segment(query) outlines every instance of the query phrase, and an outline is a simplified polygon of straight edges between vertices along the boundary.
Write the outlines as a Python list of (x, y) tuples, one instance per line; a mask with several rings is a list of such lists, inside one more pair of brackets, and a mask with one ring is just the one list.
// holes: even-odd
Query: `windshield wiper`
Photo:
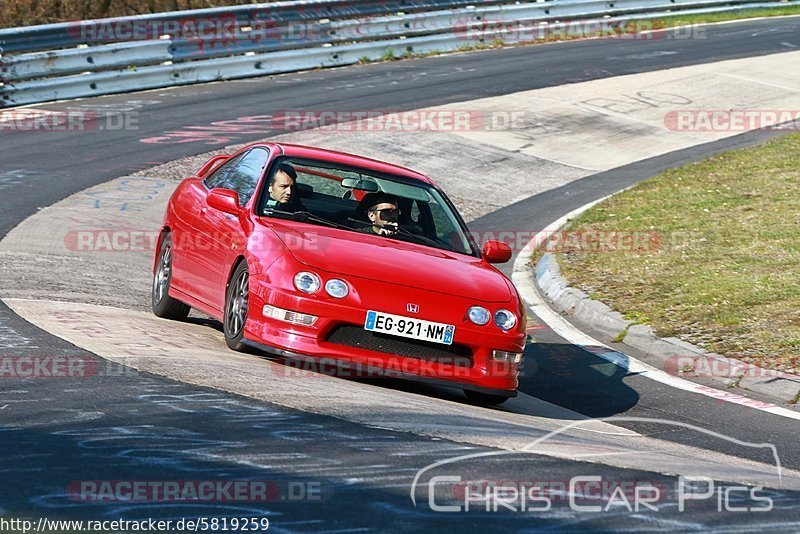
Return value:
[(272, 216), (276, 216), (279, 218), (284, 218), (290, 220), (302, 222), (306, 222), (310, 221), (330, 226), (336, 228), (353, 231), (351, 227), (332, 221), (326, 219), (313, 214), (307, 211), (297, 211), (291, 212), (278, 209), (273, 209), (265, 213), (265, 215)]

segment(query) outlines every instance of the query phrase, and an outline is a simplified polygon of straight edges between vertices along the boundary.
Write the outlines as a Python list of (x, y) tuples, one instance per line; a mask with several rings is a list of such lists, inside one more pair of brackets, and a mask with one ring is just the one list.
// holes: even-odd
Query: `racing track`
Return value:
[[(4, 447), (13, 446), (19, 453), (3, 457), (3, 474), (26, 475), (23, 482), (1, 489), (2, 506), (12, 511), (80, 517), (81, 510), (58, 493), (69, 483), (102, 466), (100, 478), (187, 479), (190, 472), (206, 478), (241, 478), (304, 479), (323, 476), (337, 506), (298, 507), (295, 503), (276, 505), (276, 526), (297, 529), (387, 525), (397, 530), (412, 528), (412, 520), (424, 516), (428, 526), (453, 519), (410, 507), (406, 489), (416, 470), (437, 459), (486, 449), (476, 445), (395, 432), (325, 416), (282, 408), (145, 374), (122, 373), (116, 365), (102, 363), (119, 375), (80, 381), (7, 381), (2, 395)], [(160, 100), (139, 110), (139, 130), (68, 133), (4, 132), (0, 187), (6, 199), (0, 222), (2, 235), (42, 206), (150, 164), (262, 137), (271, 132), (237, 132), (198, 143), (145, 145), (137, 140), (184, 126), (284, 109), (387, 109), (411, 109), (585, 80), (785, 51), (798, 26), (793, 18), (710, 27), (702, 47), (691, 41), (591, 41), (475, 53), (102, 98), (80, 104), (122, 106), (132, 100)], [(673, 390), (644, 378), (607, 372), (608, 365), (546, 331), (536, 331), (538, 342), (525, 357), (537, 367), (523, 378), (520, 389), (540, 399), (592, 417), (619, 415), (677, 420), (745, 440), (768, 437), (779, 449), (784, 466), (800, 468), (800, 451), (792, 421)], [(759, 141), (766, 134), (748, 134), (640, 162), (569, 183), (482, 217), (469, 225), (474, 229), (522, 228), (536, 230), (581, 204), (631, 184), (662, 169), (718, 151)], [(3, 306), (0, 312), (0, 355), (82, 354), (79, 350), (21, 320)], [(751, 451), (698, 433), (633, 421), (614, 424), (666, 440), (748, 457)], [(564, 478), (566, 471), (627, 479), (647, 475), (541, 457), (537, 458), (538, 477)], [(469, 476), (499, 478), (522, 468), (511, 461), (476, 466)], [(547, 520), (563, 526), (573, 519), (608, 528), (625, 519), (623, 514)], [(110, 518), (123, 514), (153, 515), (154, 505), (135, 510), (109, 505), (94, 505)], [(415, 392), (453, 398), (424, 387), (392, 384), (400, 397)], [(693, 515), (692, 526), (720, 524), (714, 513)], [(189, 509), (165, 506), (159, 511), (167, 517), (191, 514)], [(754, 521), (795, 518), (789, 509)], [(363, 502), (376, 514), (385, 513), (389, 521), (365, 512)], [(50, 110), (68, 107), (69, 103), (40, 106)]]

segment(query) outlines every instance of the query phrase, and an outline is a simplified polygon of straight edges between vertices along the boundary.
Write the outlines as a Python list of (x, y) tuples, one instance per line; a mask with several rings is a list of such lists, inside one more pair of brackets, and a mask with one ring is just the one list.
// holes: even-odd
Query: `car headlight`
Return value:
[(484, 325), (488, 323), (490, 319), (490, 315), (489, 311), (485, 308), (480, 306), (474, 306), (469, 309), (468, 314), (468, 318), (475, 324), (480, 325)]
[(495, 324), (504, 331), (508, 331), (514, 328), (517, 323), (517, 319), (515, 315), (510, 311), (504, 309), (500, 309), (495, 312), (494, 317)]
[(349, 292), (348, 286), (343, 280), (337, 279), (331, 279), (326, 282), (325, 287), (326, 292), (332, 297), (337, 298), (343, 298), (347, 296)]
[(295, 275), (294, 280), (295, 287), (299, 290), (305, 293), (315, 293), (320, 289), (321, 285), (320, 278), (314, 273), (305, 271), (301, 271)]

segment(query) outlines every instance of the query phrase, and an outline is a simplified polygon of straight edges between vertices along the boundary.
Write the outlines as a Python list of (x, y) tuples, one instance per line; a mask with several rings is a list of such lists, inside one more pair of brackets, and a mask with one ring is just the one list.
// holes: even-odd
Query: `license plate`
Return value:
[(375, 311), (368, 311), (364, 328), (368, 331), (384, 333), (403, 337), (449, 345), (453, 342), (455, 327), (451, 325), (433, 322)]

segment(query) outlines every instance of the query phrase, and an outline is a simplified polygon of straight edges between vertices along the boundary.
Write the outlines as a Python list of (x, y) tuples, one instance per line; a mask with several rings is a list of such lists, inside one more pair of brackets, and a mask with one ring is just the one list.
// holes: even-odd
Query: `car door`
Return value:
[(171, 202), (173, 211), (173, 217), (170, 225), (172, 236), (172, 271), (170, 284), (171, 288), (195, 296), (194, 286), (196, 283), (194, 258), (192, 257), (195, 231), (193, 226), (195, 217), (205, 203), (206, 189), (199, 180), (187, 180), (181, 184)]
[[(223, 212), (205, 204), (195, 219), (195, 226), (198, 243), (198, 253), (196, 258), (198, 274), (202, 279), (201, 300), (221, 311), (224, 307), (225, 288), (232, 261), (243, 249), (246, 238), (241, 219), (235, 215)], [(230, 166), (226, 164), (223, 172), (212, 174), (206, 184), (209, 191), (214, 188), (222, 188), (236, 191), (239, 195), (239, 207), (244, 207), (253, 195), (268, 160), (269, 152), (263, 148), (254, 148), (237, 156)]]
[(232, 157), (202, 181), (199, 193), (201, 197), (201, 201), (193, 205), (195, 211), (192, 215), (191, 224), (191, 239), (185, 240), (183, 254), (185, 261), (184, 277), (190, 294), (207, 305), (219, 310), (217, 305), (213, 303), (218, 283), (219, 269), (214, 263), (218, 260), (216, 252), (212, 250), (214, 243), (211, 237), (214, 221), (209, 220), (206, 216), (210, 208), (206, 201), (206, 196), (211, 189), (224, 186), (228, 175), (231, 174), (247, 153), (247, 151)]

